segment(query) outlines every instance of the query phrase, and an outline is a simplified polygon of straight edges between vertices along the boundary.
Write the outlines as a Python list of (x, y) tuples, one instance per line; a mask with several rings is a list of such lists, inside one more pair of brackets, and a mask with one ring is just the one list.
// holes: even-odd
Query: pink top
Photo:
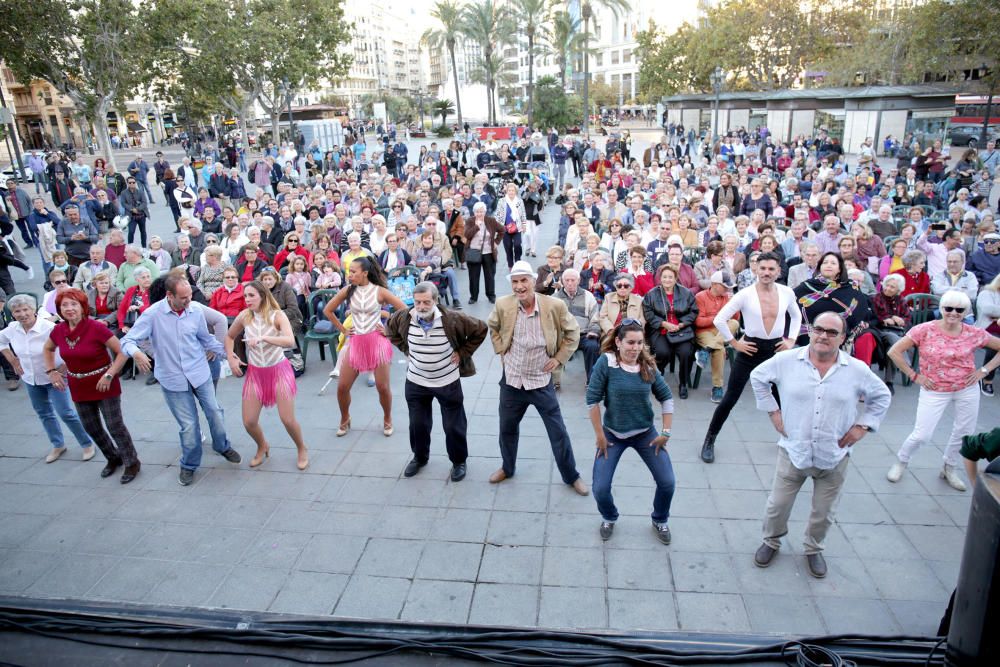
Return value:
[(906, 334), (920, 349), (919, 365), (921, 374), (931, 379), (937, 386), (937, 392), (954, 392), (965, 388), (965, 379), (976, 369), (975, 352), (986, 345), (992, 336), (983, 329), (962, 323), (961, 333), (956, 336), (948, 335), (938, 327), (937, 322), (929, 322), (912, 327)]

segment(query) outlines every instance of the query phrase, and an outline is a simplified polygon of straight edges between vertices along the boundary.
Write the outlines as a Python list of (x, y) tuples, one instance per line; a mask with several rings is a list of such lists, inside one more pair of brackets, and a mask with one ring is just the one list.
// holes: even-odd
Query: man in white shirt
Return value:
[[(764, 521), (763, 543), (755, 553), (754, 562), (759, 567), (768, 567), (780, 547), (780, 538), (787, 534), (787, 522), (797, 494), (807, 478), (813, 479), (812, 511), (805, 532), (804, 550), (810, 575), (819, 578), (826, 576), (827, 567), (822, 554), (824, 540), (846, 476), (849, 449), (867, 433), (876, 429), (886, 414), (891, 399), (889, 390), (868, 366), (839, 349), (846, 336), (846, 322), (838, 315), (829, 311), (816, 317), (810, 330), (810, 342), (807, 347), (780, 353), (754, 370), (750, 377), (758, 409), (767, 411), (776, 431), (780, 434), (777, 465)], [(784, 404), (783, 410), (772, 394), (772, 385), (776, 386)], [(863, 413), (857, 415), (859, 400), (864, 400)]]
[[(714, 413), (702, 447), (701, 458), (706, 463), (713, 463), (715, 441), (732, 409), (740, 397), (754, 369), (779, 351), (791, 349), (798, 334), (802, 318), (793, 290), (775, 282), (780, 274), (780, 257), (773, 253), (763, 253), (757, 259), (757, 282), (752, 286), (739, 291), (722, 308), (713, 321), (721, 336), (738, 353), (732, 366), (726, 391)], [(738, 312), (743, 314), (745, 335), (737, 341), (727, 323)]]

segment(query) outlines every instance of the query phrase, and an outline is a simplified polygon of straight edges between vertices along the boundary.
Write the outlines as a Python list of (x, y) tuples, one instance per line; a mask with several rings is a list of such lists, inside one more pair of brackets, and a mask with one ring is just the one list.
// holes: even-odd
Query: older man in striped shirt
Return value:
[(438, 306), (438, 289), (433, 283), (425, 281), (418, 284), (413, 291), (413, 308), (397, 311), (390, 319), (385, 328), (388, 339), (407, 356), (408, 364), (405, 388), (405, 396), (409, 411), (409, 433), (413, 457), (404, 470), (404, 477), (413, 477), (428, 463), (433, 422), (432, 401), (436, 398), (440, 404), (448, 456), (452, 463), (451, 480), (457, 483), (466, 477), (467, 443), (467, 424), (461, 378), (476, 374), (472, 356), (486, 338), (487, 326), (481, 320)]

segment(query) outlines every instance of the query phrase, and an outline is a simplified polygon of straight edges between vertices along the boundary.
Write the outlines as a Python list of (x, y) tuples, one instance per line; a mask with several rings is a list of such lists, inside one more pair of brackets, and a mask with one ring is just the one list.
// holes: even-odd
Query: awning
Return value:
[(132, 121), (128, 121), (127, 124), (128, 131), (133, 132), (145, 132), (149, 130), (141, 124), (137, 122)]

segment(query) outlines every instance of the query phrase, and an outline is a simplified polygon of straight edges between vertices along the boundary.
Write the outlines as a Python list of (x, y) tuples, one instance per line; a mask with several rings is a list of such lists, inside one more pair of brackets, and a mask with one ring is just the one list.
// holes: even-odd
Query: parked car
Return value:
[[(952, 146), (967, 146), (971, 148), (976, 148), (978, 147), (982, 126), (978, 125), (958, 125), (952, 126), (948, 134), (948, 138)], [(987, 140), (996, 140), (1000, 131), (1000, 127), (996, 126), (988, 126)]]
[(24, 169), (24, 178), (22, 178), (20, 172), (13, 164), (0, 171), (0, 179), (4, 182), (13, 178), (15, 181), (25, 183), (33, 181), (33, 173), (30, 167), (25, 164)]

